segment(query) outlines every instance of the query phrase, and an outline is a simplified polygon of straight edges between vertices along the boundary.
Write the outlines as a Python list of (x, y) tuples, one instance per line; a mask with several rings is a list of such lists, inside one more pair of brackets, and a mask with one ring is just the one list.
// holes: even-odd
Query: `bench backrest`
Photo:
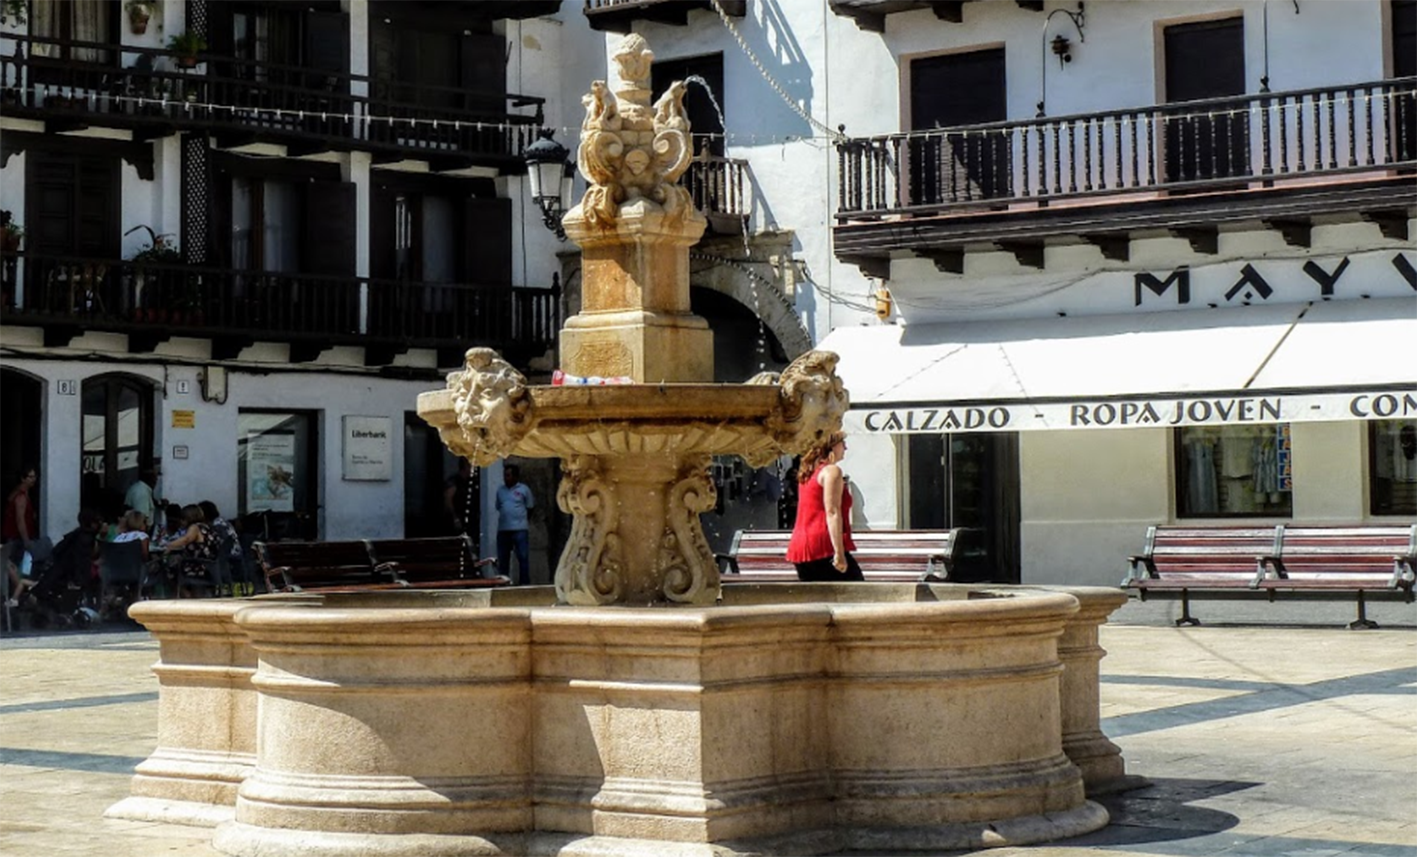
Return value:
[(258, 542), (253, 545), (271, 591), (287, 590), (292, 588), (307, 589), (364, 585), (390, 582), (393, 576), (377, 569), (367, 543), (363, 541), (295, 542)]
[(1217, 527), (1151, 526), (1148, 530), (1142, 558), (1148, 561), (1148, 567), (1160, 574), (1230, 574), (1254, 578), (1260, 558), (1278, 556), (1282, 528), (1277, 526), (1257, 527)]
[(1310, 526), (1284, 526), (1280, 555), (1287, 574), (1363, 575), (1384, 576), (1393, 574), (1395, 562), (1404, 560), (1410, 565), (1417, 556), (1417, 525)]
[(396, 578), (412, 584), (427, 581), (440, 581), (482, 577), (472, 539), (464, 536), (392, 540), (371, 540), (368, 544), (370, 552), (377, 563), (389, 565)]
[(143, 576), (143, 545), (140, 541), (117, 542), (99, 541), (99, 563), (101, 580), (105, 586), (133, 583), (139, 583)]
[[(856, 548), (852, 553), (866, 576), (876, 573), (917, 577), (931, 571), (943, 571), (953, 560), (958, 530), (877, 530), (852, 532)], [(796, 573), (793, 565), (787, 561), (786, 554), (791, 535), (789, 531), (757, 531), (746, 530), (737, 532), (729, 553), (736, 559), (740, 573), (767, 572)]]

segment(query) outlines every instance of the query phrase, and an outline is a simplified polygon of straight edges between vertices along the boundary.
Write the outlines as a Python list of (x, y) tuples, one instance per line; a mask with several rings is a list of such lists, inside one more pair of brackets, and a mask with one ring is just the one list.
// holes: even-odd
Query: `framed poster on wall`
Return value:
[(393, 467), (392, 421), (389, 417), (348, 415), (343, 417), (343, 479), (347, 481), (388, 481), (392, 479)]

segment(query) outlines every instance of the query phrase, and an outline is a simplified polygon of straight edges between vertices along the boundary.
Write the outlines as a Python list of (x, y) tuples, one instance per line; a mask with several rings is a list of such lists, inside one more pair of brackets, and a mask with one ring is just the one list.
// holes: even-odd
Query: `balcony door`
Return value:
[[(1417, 76), (1417, 0), (1392, 0), (1390, 20), (1393, 78), (1403, 78)], [(1417, 159), (1417, 99), (1410, 94), (1396, 98), (1393, 109), (1395, 127), (1388, 132), (1394, 141), (1396, 160), (1407, 161)]]
[(109, 65), (115, 62), (115, 53), (97, 46), (115, 44), (118, 40), (119, 0), (35, 0), (29, 4), (29, 34), (39, 41), (32, 46), (36, 77), (41, 81), (69, 82), (57, 70), (45, 69), (51, 63), (86, 63)]
[(349, 19), (338, 3), (325, 0), (297, 3), (240, 1), (213, 3), (212, 44), (214, 53), (232, 60), (215, 64), (218, 76), (271, 86), (254, 86), (249, 93), (237, 88), (232, 94), (239, 101), (243, 95), (257, 96), (268, 101), (287, 101), (291, 94), (280, 88), (287, 87), (336, 92), (345, 89), (341, 75), (348, 70)]
[(1020, 578), (1020, 495), (1018, 435), (1012, 432), (941, 435), (917, 434), (905, 437), (907, 478), (906, 525), (912, 529), (967, 528), (953, 579), (962, 582), (1018, 583)]
[(26, 155), (25, 223), (26, 227), (23, 306), (62, 314), (95, 313), (120, 307), (116, 272), (109, 270), (111, 262), (120, 256), (120, 186), (119, 158), (110, 155), (48, 151), (32, 147)]
[(418, 3), (381, 6), (390, 16), (370, 14), (370, 56), (373, 98), (377, 112), (407, 115), (421, 108), (494, 116), (506, 113), (506, 90), (505, 41), (501, 35), (469, 28), (447, 26), (449, 22), (421, 17)]
[[(1233, 18), (1174, 25), (1164, 29), (1165, 89), (1167, 104), (1240, 96), (1246, 93), (1243, 18)], [(1207, 181), (1249, 176), (1248, 109), (1243, 99), (1231, 103), (1209, 104), (1202, 110), (1179, 106), (1165, 120), (1165, 166), (1167, 183)]]
[(376, 173), (371, 192), (370, 239), (371, 274), (375, 281), (370, 290), (370, 329), (396, 335), (454, 338), (465, 337), (495, 326), (512, 280), (512, 224), (510, 200), (497, 198), (481, 182)]
[(724, 113), (725, 106), (724, 87), (723, 58), (722, 52), (709, 55), (681, 59), (657, 61), (652, 66), (652, 83), (653, 97), (657, 100), (673, 81), (686, 81), (687, 87), (684, 104), (694, 137), (696, 154), (708, 153), (720, 157), (724, 155)]
[[(1003, 47), (915, 59), (910, 62), (910, 131), (932, 131), (1006, 121), (1007, 117), (1006, 75)], [(908, 151), (911, 200), (914, 205), (938, 205), (1007, 196), (1011, 178), (1009, 141), (1005, 132), (962, 134), (941, 133), (912, 139)]]

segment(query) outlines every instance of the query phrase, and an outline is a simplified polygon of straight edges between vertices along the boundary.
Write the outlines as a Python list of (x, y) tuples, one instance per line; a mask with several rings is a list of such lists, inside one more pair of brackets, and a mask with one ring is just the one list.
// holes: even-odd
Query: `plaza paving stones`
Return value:
[[(1409, 605), (1385, 605), (1372, 613), (1385, 627), (1374, 632), (1342, 629), (1350, 617), (1344, 606), (1207, 605), (1202, 628), (1172, 628), (1175, 604), (1130, 604), (1103, 629), (1102, 712), (1104, 730), (1124, 749), (1129, 772), (1148, 777), (1152, 787), (1105, 799), (1114, 821), (1105, 830), (1061, 844), (987, 851), (999, 857), (1417, 857), (1417, 612)], [(0, 853), (5, 857), (149, 857), (153, 855), (214, 856), (209, 830), (103, 819), (103, 810), (126, 795), (131, 769), (156, 745), (157, 685), (149, 670), (158, 650), (145, 633), (77, 633), (0, 638)]]

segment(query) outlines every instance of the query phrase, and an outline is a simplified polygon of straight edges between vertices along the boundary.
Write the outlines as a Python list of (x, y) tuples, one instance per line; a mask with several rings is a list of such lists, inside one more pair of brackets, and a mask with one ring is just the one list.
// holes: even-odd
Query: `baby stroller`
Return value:
[(38, 628), (59, 627), (88, 628), (100, 616), (94, 605), (96, 594), (92, 590), (92, 558), (96, 532), (80, 526), (65, 536), (46, 560), (37, 561), (33, 577), (37, 581), (20, 604), (20, 609), (29, 612), (31, 626)]

